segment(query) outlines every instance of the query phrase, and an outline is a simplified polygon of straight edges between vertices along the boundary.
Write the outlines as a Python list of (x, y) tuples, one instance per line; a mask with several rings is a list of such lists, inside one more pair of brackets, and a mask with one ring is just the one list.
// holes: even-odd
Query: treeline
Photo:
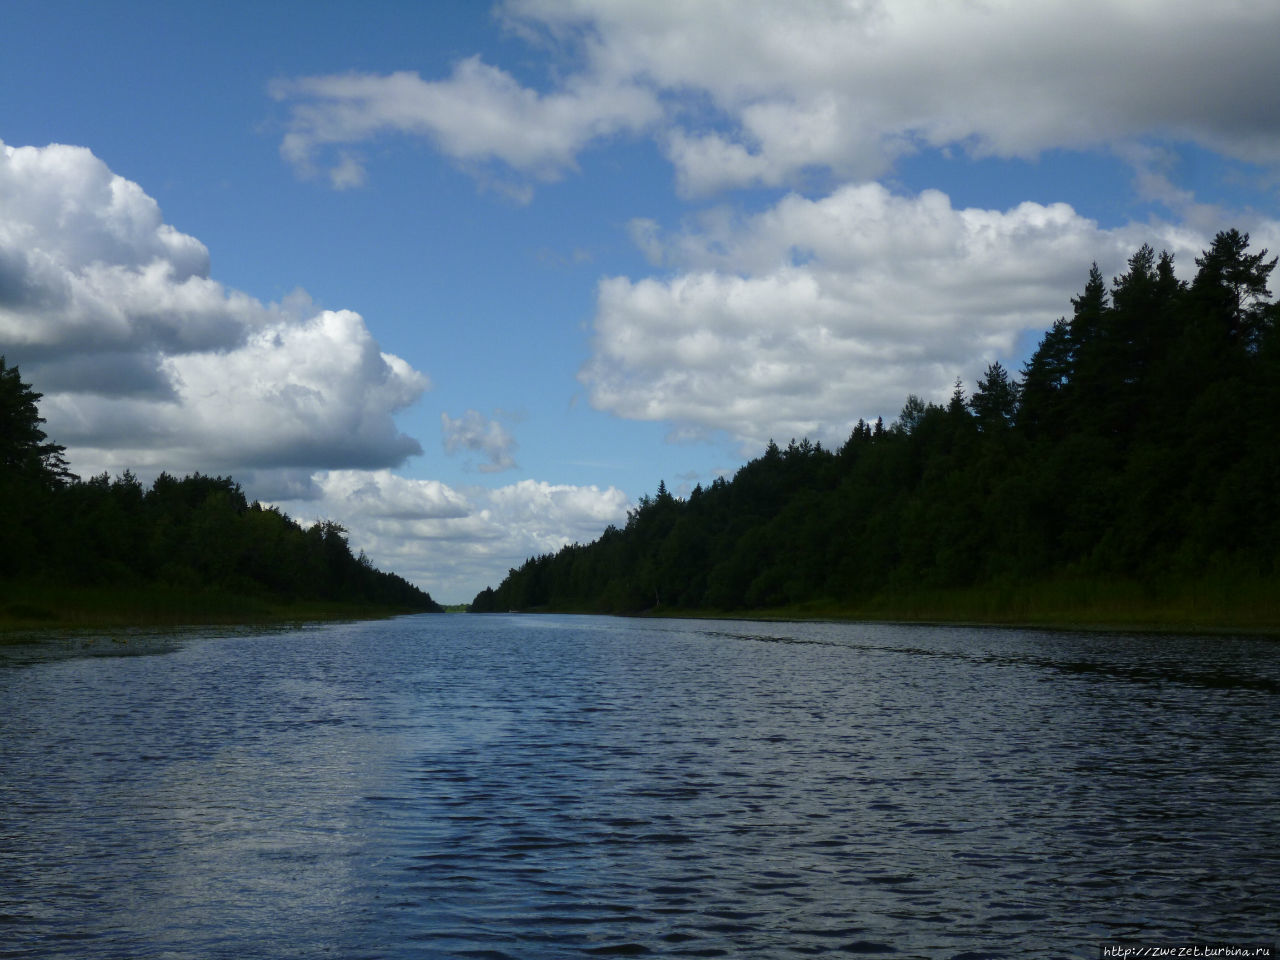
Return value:
[(718, 611), (820, 604), (853, 608), (869, 598), (929, 589), (968, 589), (1076, 578), (1161, 583), (1189, 582), (1213, 573), (1265, 580), (1280, 575), (1280, 325), (1266, 282), (1277, 261), (1249, 251), (1247, 234), (1223, 231), (1196, 262), (1198, 272), (1189, 284), (1175, 277), (1172, 256), (1143, 245), (1109, 288), (1095, 264), (1071, 312), (1048, 331), (1018, 377), (991, 363), (969, 397), (959, 379), (946, 406), (909, 397), (894, 424), (860, 422), (837, 451), (806, 440), (769, 448), (735, 474), (679, 499), (660, 482), (656, 496), (643, 496), (622, 530), (612, 526), (596, 541), (531, 559), (473, 600), (472, 611), (551, 609), (628, 613), (663, 608)]
[(0, 532), (0, 586), (32, 588), (48, 597), (48, 588), (155, 587), (191, 594), (213, 592), (286, 604), (306, 601), (425, 611), (442, 610), (429, 595), (397, 575), (376, 570), (364, 554), (352, 555), (343, 527), (327, 521), (306, 528), (275, 508), (249, 503), (239, 484), (230, 477), (161, 475), (147, 488), (129, 471), (113, 480), (105, 473), (82, 482), (67, 471), (62, 446), (47, 440), (36, 408), (39, 397), (0, 356), (0, 499), (5, 513)]

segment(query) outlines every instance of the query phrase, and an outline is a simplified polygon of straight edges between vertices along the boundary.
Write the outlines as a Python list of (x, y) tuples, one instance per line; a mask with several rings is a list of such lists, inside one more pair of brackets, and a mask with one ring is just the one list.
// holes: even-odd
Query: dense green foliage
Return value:
[(545, 608), (623, 612), (658, 609), (737, 610), (817, 603), (854, 607), (868, 598), (922, 590), (994, 587), (1075, 577), (1155, 583), (1193, 582), (1213, 573), (1265, 580), (1280, 575), (1280, 325), (1266, 282), (1277, 261), (1248, 252), (1248, 237), (1233, 230), (1218, 234), (1189, 285), (1175, 278), (1172, 258), (1143, 245), (1108, 289), (1095, 264), (1070, 316), (1055, 323), (1016, 379), (998, 363), (990, 365), (967, 400), (960, 382), (946, 407), (910, 397), (893, 426), (859, 424), (836, 452), (806, 441), (768, 449), (736, 473), (678, 500), (660, 482), (657, 495), (643, 497), (622, 530), (611, 526), (598, 541), (532, 559), (473, 600), (473, 611)]
[(363, 553), (353, 557), (342, 527), (328, 521), (305, 528), (276, 509), (249, 502), (233, 478), (196, 475), (178, 479), (163, 472), (147, 490), (129, 471), (114, 480), (106, 474), (81, 482), (67, 472), (61, 446), (47, 442), (36, 407), (40, 395), (21, 382), (17, 368), (8, 368), (0, 357), (0, 500), (4, 505), (4, 521), (0, 528), (0, 585), (21, 585), (47, 595), (49, 585), (72, 588), (161, 586), (169, 591), (215, 591), (279, 602), (320, 601), (430, 611), (441, 610), (428, 595), (398, 576), (376, 570)]

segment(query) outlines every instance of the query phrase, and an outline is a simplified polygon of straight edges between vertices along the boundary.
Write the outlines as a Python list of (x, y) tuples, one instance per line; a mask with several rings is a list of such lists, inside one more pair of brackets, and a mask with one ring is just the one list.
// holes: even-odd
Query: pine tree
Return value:
[(1210, 249), (1195, 261), (1199, 269), (1191, 287), (1192, 296), (1200, 308), (1209, 314), (1228, 343), (1255, 350), (1266, 328), (1270, 304), (1267, 283), (1270, 274), (1277, 264), (1277, 258), (1266, 261), (1267, 249), (1251, 255), (1247, 253), (1249, 236), (1233, 229), (1217, 234)]
[(61, 487), (75, 479), (68, 469), (64, 458), (65, 446), (48, 441), (45, 433), (40, 427), (45, 421), (39, 414), (37, 405), (42, 396), (21, 380), (18, 367), (7, 367), (4, 356), (0, 355), (0, 474), (10, 478), (21, 477), (37, 481), (47, 487)]
[(1067, 407), (1065, 397), (1073, 374), (1074, 354), (1069, 322), (1061, 317), (1043, 337), (1037, 350), (1024, 366), (1018, 424), (1030, 436), (1060, 436), (1067, 429)]
[(979, 381), (969, 404), (978, 420), (980, 428), (985, 432), (992, 432), (1006, 428), (1012, 424), (1017, 413), (1018, 405), (1019, 385), (1010, 379), (1007, 370), (997, 361), (988, 366), (985, 375)]

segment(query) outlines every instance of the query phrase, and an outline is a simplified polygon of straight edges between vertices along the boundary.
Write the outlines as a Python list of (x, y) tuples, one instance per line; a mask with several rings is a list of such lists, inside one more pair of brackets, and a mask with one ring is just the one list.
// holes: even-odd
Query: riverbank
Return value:
[[(635, 615), (668, 618), (715, 618), (761, 620), (816, 620), (964, 624), (1059, 629), (1140, 631), (1196, 634), (1231, 633), (1280, 634), (1280, 582), (1270, 578), (1223, 574), (1175, 583), (1148, 583), (1116, 579), (1073, 578), (1031, 583), (1010, 581), (974, 587), (941, 589), (904, 589), (878, 594), (858, 602), (817, 601), (763, 608), (720, 610), (655, 607)], [(599, 610), (546, 608), (545, 612), (595, 613)]]
[(38, 629), (109, 627), (154, 627), (217, 624), (263, 624), (327, 620), (375, 619), (424, 611), (404, 607), (346, 602), (330, 602), (310, 600), (283, 601), (275, 598), (232, 593), (224, 590), (150, 585), (115, 587), (70, 587), (24, 584), (0, 584), (0, 633)]

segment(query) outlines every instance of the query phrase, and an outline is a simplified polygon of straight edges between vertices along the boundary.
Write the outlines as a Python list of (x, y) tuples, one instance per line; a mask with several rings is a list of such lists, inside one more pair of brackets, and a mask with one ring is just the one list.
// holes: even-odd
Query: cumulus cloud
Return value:
[[(165, 223), (157, 204), (137, 185), (114, 174), (87, 149), (75, 147), (15, 148), (0, 144), (0, 353), (45, 395), (40, 407), (51, 436), (67, 445), (72, 467), (84, 475), (132, 468), (147, 482), (160, 471), (232, 473), (251, 495), (275, 503), (303, 522), (332, 518), (348, 527), (352, 546), (443, 598), (466, 600), (528, 557), (594, 538), (610, 523), (624, 523), (629, 500), (617, 488), (574, 487), (527, 480), (494, 490), (456, 490), (438, 481), (406, 478), (386, 469), (421, 451), (418, 441), (399, 432), (392, 418), (428, 388), (427, 378), (398, 357), (382, 351), (359, 315), (349, 310), (320, 310), (301, 291), (280, 304), (266, 304), (211, 280), (205, 246)], [(444, 418), (447, 445), (485, 455), (481, 470), (506, 469), (516, 444), (500, 423), (471, 410), (458, 419)]]
[(316, 495), (303, 500), (278, 500), (277, 505), (304, 523), (326, 517), (346, 526), (353, 549), (363, 549), (380, 564), (425, 587), (438, 601), (465, 602), (486, 586), (496, 586), (509, 571), (529, 557), (554, 552), (573, 542), (588, 542), (598, 537), (609, 524), (624, 524), (631, 502), (615, 487), (557, 485), (528, 479), (492, 490), (477, 488), (459, 491), (433, 480), (410, 479), (384, 471), (321, 471), (312, 476)]
[(397, 430), (392, 415), (412, 403), (428, 385), (427, 378), (398, 357), (382, 352), (359, 315), (350, 311), (319, 311), (303, 296), (270, 306), (210, 279), (208, 250), (197, 240), (164, 223), (158, 205), (138, 185), (114, 174), (86, 148), (58, 145), (16, 148), (0, 144), (0, 352), (46, 395), (41, 408), (50, 434), (66, 445), (73, 468), (83, 472), (130, 467), (202, 470), (388, 466), (422, 451), (418, 442)]
[(876, 184), (848, 185), (817, 201), (792, 194), (758, 215), (740, 220), (721, 215), (674, 235), (662, 236), (648, 222), (637, 232), (647, 246), (662, 244), (662, 260), (676, 267), (672, 275), (642, 279), (604, 278), (598, 288), (592, 355), (579, 373), (594, 406), (627, 418), (670, 422), (678, 433), (725, 431), (754, 453), (768, 440), (805, 436), (838, 444), (858, 418), (893, 417), (909, 392), (944, 401), (957, 374), (974, 381), (981, 360), (1010, 359), (1021, 334), (1041, 332), (1071, 307), (1068, 299), (1082, 289), (1091, 260), (1115, 274), (1142, 241), (1169, 248), (1185, 272), (1206, 238), (1164, 226), (1105, 231), (1066, 205), (1022, 204), (1006, 211), (955, 208), (938, 190), (901, 197)]
[(484, 473), (500, 472), (517, 467), (513, 455), (516, 445), (515, 439), (499, 421), (488, 419), (475, 410), (468, 410), (461, 418), (453, 419), (446, 413), (441, 414), (444, 449), (450, 455), (465, 451), (481, 453), (487, 458), (487, 462), (480, 464), (477, 469)]
[[(1028, 157), (1053, 148), (1081, 148), (1151, 139), (1193, 142), (1239, 159), (1268, 164), (1280, 163), (1280, 122), (1267, 93), (1280, 78), (1272, 40), (1280, 31), (1280, 9), (1272, 4), (1175, 0), (1156, 9), (1139, 0), (1058, 0), (939, 4), (932, 0), (778, 3), (767, 0), (617, 0), (508, 0), (500, 9), (508, 26), (560, 53), (544, 93), (473, 57), (463, 61), (443, 80), (424, 80), (414, 73), (327, 76), (280, 82), (273, 90), (292, 109), (281, 151), (302, 170), (312, 169), (317, 152), (391, 131), (429, 136), (447, 156), (467, 162), (497, 160), (514, 169), (550, 177), (572, 167), (578, 152), (612, 134), (652, 134), (662, 144), (686, 193), (749, 185), (786, 186), (815, 168), (848, 179), (878, 178), (902, 155), (927, 147), (958, 147), (977, 155)], [(339, 186), (358, 181), (351, 156), (328, 161)]]
[(1054, 0), (1033, 4), (1004, 0), (979, 4), (939, 4), (929, 1), (776, 4), (763, 0), (727, 0), (698, 4), (631, 0), (603, 5), (583, 1), (510, 0), (507, 15), (591, 34), (592, 69), (608, 75), (648, 77), (659, 90), (703, 92), (726, 122), (723, 129), (706, 130), (675, 112), (667, 148), (684, 187), (693, 191), (756, 183), (778, 185), (817, 165), (853, 179), (879, 176), (900, 154), (926, 146), (960, 145), (978, 155), (1031, 156), (1048, 149), (1084, 147), (1151, 136), (1189, 140), (1247, 161), (1280, 163), (1280, 122), (1264, 92), (1279, 77), (1270, 40), (1280, 29), (1280, 10), (1267, 4), (1206, 4), (1185, 0), (1162, 5), (1158, 14), (1140, 0)]
[(440, 481), (410, 479), (386, 470), (370, 471), (345, 470), (320, 472), (313, 477), (318, 491), (317, 499), (340, 506), (345, 517), (379, 521), (422, 521), (466, 518), (474, 509), (465, 497)]
[[(355, 73), (276, 81), (271, 94), (290, 105), (289, 127), (281, 146), (282, 155), (302, 173), (313, 172), (326, 147), (367, 141), (383, 133), (406, 133), (429, 137), (445, 155), (459, 161), (478, 164), (496, 159), (511, 169), (549, 180), (575, 165), (575, 158), (585, 145), (624, 131), (635, 132), (656, 120), (661, 112), (652, 93), (636, 84), (608, 82), (599, 77), (569, 79), (556, 91), (544, 95), (519, 84), (511, 75), (472, 56), (458, 63), (447, 80), (429, 81), (410, 71), (381, 75)], [(356, 156), (341, 151), (328, 172), (335, 187), (353, 186), (363, 181), (363, 170)]]
[(390, 414), (413, 403), (427, 382), (401, 359), (381, 353), (358, 315), (349, 311), (323, 311), (306, 321), (269, 325), (250, 334), (242, 345), (232, 350), (165, 356), (157, 367), (174, 388), (174, 399), (162, 402), (134, 397), (100, 397), (62, 391), (47, 395), (42, 408), (56, 437), (73, 449), (74, 461), (89, 460), (110, 468), (164, 466), (206, 470), (334, 465), (370, 467), (399, 462), (422, 451), (417, 441), (397, 431)]
[[(0, 144), (0, 342), (18, 348), (34, 360), (77, 352), (84, 354), (177, 351), (226, 348), (235, 345), (243, 329), (266, 321), (266, 310), (254, 300), (227, 291), (208, 278), (209, 256), (203, 245), (162, 222), (158, 206), (138, 185), (115, 175), (87, 149), (59, 145), (16, 148)], [(144, 378), (123, 377), (115, 389), (128, 393)], [(144, 381), (143, 388), (149, 392), (155, 384)]]

